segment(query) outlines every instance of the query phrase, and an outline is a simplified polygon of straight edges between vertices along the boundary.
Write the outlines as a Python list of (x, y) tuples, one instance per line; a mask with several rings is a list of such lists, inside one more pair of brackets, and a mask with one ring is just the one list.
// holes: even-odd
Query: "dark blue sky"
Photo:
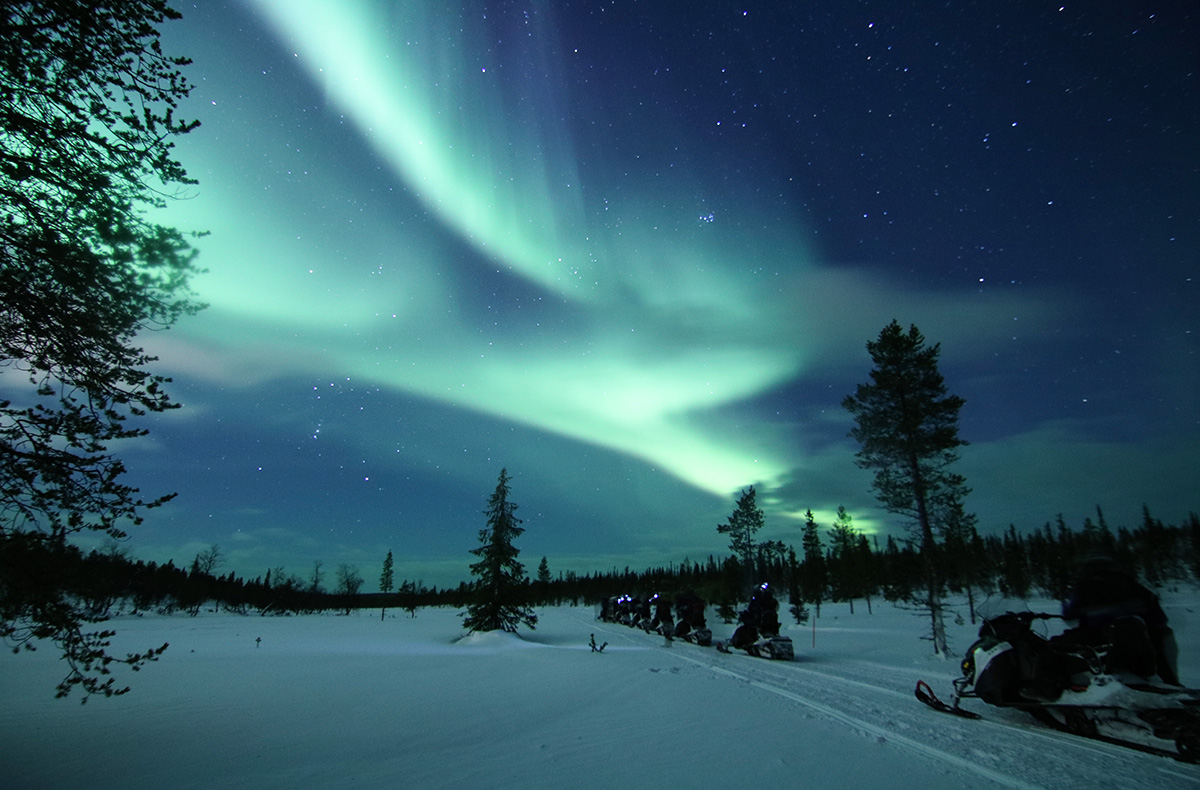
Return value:
[(962, 466), (982, 532), (1037, 528), (1060, 512), (1075, 526), (1102, 506), (1111, 526), (1136, 525), (1143, 504), (1173, 523), (1194, 509), (1200, 446), (1197, 281), (1200, 244), (1200, 29), (1192, 3), (463, 3), (205, 0), (164, 31), (168, 50), (192, 57), (195, 89), (185, 111), (204, 123), (177, 150), (199, 187), (167, 209), (166, 222), (212, 232), (198, 244), (209, 273), (195, 283), (209, 310), (147, 340), (186, 408), (155, 421), (150, 439), (128, 449), (132, 477), (147, 492), (180, 491), (134, 535), (135, 555), (182, 562), (216, 541), (234, 572), (252, 577), (275, 565), (304, 576), (314, 561), (358, 564), (370, 580), (388, 549), (396, 553), (399, 575), (445, 585), (465, 578), (487, 498), (505, 466), (527, 530), (520, 544), (531, 567), (545, 554), (553, 571), (640, 567), (727, 551), (714, 527), (731, 512), (738, 490), (755, 484), (767, 513), (766, 537), (798, 543), (798, 516), (810, 507), (825, 524), (842, 504), (867, 531), (902, 534), (905, 526), (876, 508), (840, 403), (871, 369), (865, 346), (893, 318), (940, 343), (948, 389), (964, 397)]

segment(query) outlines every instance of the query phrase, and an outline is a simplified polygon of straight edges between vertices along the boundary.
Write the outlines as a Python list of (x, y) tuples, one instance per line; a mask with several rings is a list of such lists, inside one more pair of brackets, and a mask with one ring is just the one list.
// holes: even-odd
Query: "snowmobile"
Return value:
[(729, 653), (734, 648), (745, 650), (751, 656), (790, 661), (795, 657), (792, 640), (788, 637), (779, 635), (780, 624), (776, 611), (778, 604), (769, 593), (768, 585), (764, 584), (760, 588), (761, 594), (752, 599), (750, 606), (739, 614), (740, 624), (729, 641), (715, 643), (719, 652)]
[(618, 598), (618, 608), (617, 623), (631, 627), (636, 623), (639, 618), (638, 612), (640, 604), (636, 599), (631, 596), (625, 595)]
[(713, 645), (712, 632), (707, 626), (702, 616), (695, 624), (691, 619), (681, 617), (674, 629), (674, 637), (690, 642), (697, 645), (706, 647)]
[(749, 655), (769, 659), (790, 661), (794, 659), (794, 650), (792, 641), (790, 637), (775, 635), (769, 635), (761, 638), (757, 638), (748, 644), (742, 645), (737, 644), (733, 638), (728, 642), (719, 641), (715, 643), (718, 651), (725, 653), (731, 653), (733, 648), (739, 648), (746, 651)]
[(710, 646), (712, 642), (712, 631), (706, 626), (705, 611), (705, 602), (697, 596), (691, 590), (687, 590), (677, 598), (676, 605), (678, 619), (674, 631), (674, 637), (686, 640), (700, 646)]
[(631, 618), (630, 627), (637, 628), (648, 631), (653, 618), (652, 619), (651, 603), (650, 599), (644, 599), (635, 596), (632, 600), (631, 605)]
[(1128, 654), (1128, 649), (1114, 649), (1114, 644), (1086, 644), (1069, 631), (1049, 639), (1032, 628), (1035, 620), (1063, 619), (1057, 615), (1028, 612), (1010, 612), (984, 621), (977, 641), (968, 649), (961, 665), (962, 677), (954, 679), (951, 703), (942, 702), (924, 681), (917, 682), (916, 697), (934, 709), (974, 720), (983, 717), (960, 706), (962, 699), (975, 698), (994, 706), (1023, 710), (1044, 725), (1060, 731), (1190, 762), (1200, 762), (1200, 691), (1152, 681), (1129, 672), (1112, 660), (1112, 656)]
[(694, 628), (686, 621), (680, 621), (677, 625), (674, 634), (675, 638), (680, 638), (697, 645), (706, 647), (712, 645), (712, 631), (706, 627)]

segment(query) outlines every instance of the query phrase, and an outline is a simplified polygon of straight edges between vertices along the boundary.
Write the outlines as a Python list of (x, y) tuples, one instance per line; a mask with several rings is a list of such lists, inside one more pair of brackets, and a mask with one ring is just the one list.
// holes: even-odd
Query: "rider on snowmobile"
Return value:
[(689, 587), (676, 598), (676, 611), (678, 620), (681, 625), (686, 623), (689, 629), (694, 628), (702, 628), (706, 626), (705, 615), (705, 602)]
[(1176, 666), (1178, 650), (1173, 632), (1155, 594), (1140, 584), (1114, 561), (1107, 557), (1095, 557), (1086, 561), (1063, 609), (1064, 620), (1078, 621), (1078, 626), (1069, 633), (1071, 638), (1093, 646), (1109, 643), (1108, 661), (1110, 668), (1125, 670), (1144, 678), (1156, 673), (1167, 684), (1180, 686)]
[(779, 605), (768, 583), (763, 583), (757, 589), (750, 602), (749, 607), (755, 626), (762, 635), (769, 636), (775, 636), (779, 634), (780, 624), (777, 613)]
[[(675, 637), (686, 638), (695, 631), (706, 630), (705, 603), (692, 589), (688, 588), (676, 598), (675, 607), (676, 605), (677, 622), (674, 632)], [(711, 639), (711, 632), (708, 632), (707, 640)], [(702, 638), (697, 633), (696, 639)], [(704, 640), (703, 645), (709, 642)]]
[(771, 591), (768, 583), (763, 583), (756, 588), (747, 608), (739, 616), (740, 625), (731, 636), (730, 647), (744, 648), (756, 642), (760, 635), (771, 636), (779, 635), (780, 625), (777, 614), (778, 604)]

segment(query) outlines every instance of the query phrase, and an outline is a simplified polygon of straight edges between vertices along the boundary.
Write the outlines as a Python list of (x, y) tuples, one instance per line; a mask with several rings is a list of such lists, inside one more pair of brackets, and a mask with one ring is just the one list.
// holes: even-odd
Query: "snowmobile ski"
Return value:
[[(790, 661), (794, 659), (794, 650), (792, 640), (785, 636), (771, 636), (740, 648), (745, 651), (748, 655), (773, 660), (779, 660)], [(726, 641), (718, 641), (714, 643), (718, 651), (724, 653), (732, 653), (731, 645)]]
[(925, 681), (918, 681), (915, 692), (917, 699), (935, 710), (969, 719), (981, 719), (982, 715), (964, 709), (956, 705), (952, 706), (939, 699)]
[(1125, 686), (1132, 690), (1155, 694), (1176, 696), (1181, 695), (1190, 695), (1193, 699), (1180, 700), (1183, 705), (1200, 706), (1200, 689), (1190, 688), (1179, 686), (1161, 685), (1153, 683), (1126, 682)]
[[(1035, 720), (1056, 731), (1082, 738), (1125, 748), (1147, 754), (1170, 758), (1180, 762), (1193, 764), (1200, 763), (1200, 750), (1183, 740), (1178, 743), (1178, 751), (1104, 734), (1086, 726), (1073, 726), (1066, 721), (1060, 721), (1048, 712), (1055, 706), (1008, 706), (1026, 710)], [(948, 704), (938, 698), (924, 681), (918, 681), (916, 693), (917, 699), (935, 710), (968, 719), (976, 720), (985, 719), (981, 714)], [(1080, 709), (1067, 706), (1057, 706), (1061, 709), (1078, 711)], [(1011, 725), (993, 720), (988, 720), (998, 724)]]

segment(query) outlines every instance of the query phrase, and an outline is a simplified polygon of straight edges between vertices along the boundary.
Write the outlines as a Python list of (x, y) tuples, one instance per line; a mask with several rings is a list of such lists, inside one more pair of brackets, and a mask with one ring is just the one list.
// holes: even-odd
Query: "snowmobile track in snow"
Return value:
[(989, 717), (979, 720), (956, 719), (930, 710), (912, 698), (910, 669), (889, 667), (867, 662), (852, 662), (860, 677), (842, 676), (849, 664), (823, 665), (800, 652), (794, 662), (776, 662), (735, 654), (728, 655), (678, 640), (665, 644), (662, 637), (598, 621), (593, 626), (614, 638), (672, 652), (673, 657), (805, 708), (821, 718), (836, 721), (893, 746), (972, 773), (999, 786), (1014, 788), (1050, 788), (1063, 786), (1082, 771), (1095, 777), (1094, 787), (1108, 786), (1111, 775), (1127, 775), (1131, 766), (1143, 781), (1123, 784), (1125, 790), (1162, 790), (1167, 787), (1194, 787), (1200, 785), (1200, 770), (1158, 757), (1044, 728), (1031, 720), (1011, 721)]
[(810, 708), (828, 717), (842, 722), (853, 728), (937, 760), (949, 763), (961, 769), (976, 773), (1003, 786), (1017, 788), (1035, 788), (1040, 787), (999, 772), (988, 769), (962, 757), (937, 749), (888, 729), (801, 696), (775, 685), (756, 680), (744, 674), (685, 656), (678, 656), (684, 660), (740, 680), (751, 686), (782, 697)]

